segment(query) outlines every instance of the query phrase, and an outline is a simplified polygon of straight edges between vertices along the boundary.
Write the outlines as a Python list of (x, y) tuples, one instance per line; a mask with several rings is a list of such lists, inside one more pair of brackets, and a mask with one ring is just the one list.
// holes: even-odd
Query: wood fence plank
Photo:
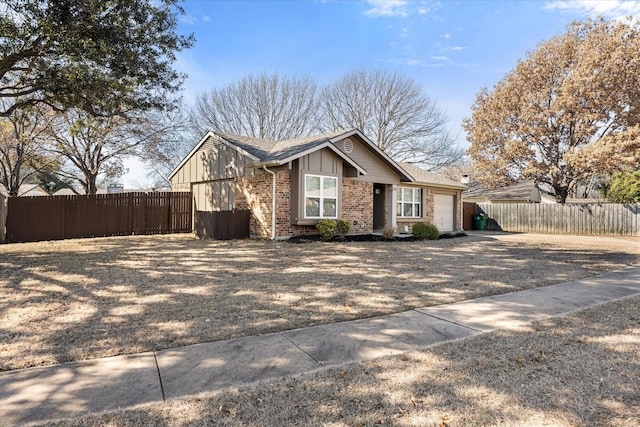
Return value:
[[(139, 234), (148, 234), (186, 232), (191, 232), (191, 216), (192, 196), (190, 192), (165, 192), (148, 194), (140, 192), (128, 193), (82, 196), (10, 197), (7, 209), (7, 242), (19, 242), (73, 238)], [(177, 207), (172, 208), (175, 200)]]
[(638, 204), (625, 205), (617, 204), (538, 204), (532, 203), (518, 204), (480, 203), (476, 206), (489, 216), (496, 228), (506, 231), (551, 234), (610, 235), (640, 236), (640, 208)]
[(7, 200), (5, 196), (1, 194), (0, 195), (0, 243), (3, 243), (5, 241), (5, 237), (6, 231), (5, 232), (6, 218), (7, 209), (6, 204)]

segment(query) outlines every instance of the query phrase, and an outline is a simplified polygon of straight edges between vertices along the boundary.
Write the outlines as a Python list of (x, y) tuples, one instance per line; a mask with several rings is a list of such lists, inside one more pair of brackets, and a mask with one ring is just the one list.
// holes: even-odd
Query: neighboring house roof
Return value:
[(537, 203), (551, 203), (555, 202), (555, 198), (539, 188), (533, 180), (523, 180), (511, 184), (507, 186), (494, 188), (488, 188), (479, 183), (474, 183), (469, 185), (469, 189), (463, 192), (463, 199), (468, 200), (488, 201), (499, 202), (519, 202), (526, 203), (530, 202)]
[(412, 164), (403, 162), (397, 162), (401, 167), (414, 177), (415, 181), (418, 183), (428, 184), (432, 186), (437, 186), (460, 189), (466, 189), (467, 185), (451, 180), (442, 175), (441, 174), (425, 170)]
[[(50, 196), (40, 185), (36, 184), (21, 184), (18, 191), (18, 196), (21, 197), (44, 196)], [(8, 192), (4, 185), (0, 184), (0, 194), (4, 195), (5, 197), (8, 196)]]
[(78, 192), (74, 192), (71, 188), (62, 188), (51, 194), (55, 196), (66, 195), (64, 196), (69, 195), (84, 194), (84, 190), (83, 189), (75, 190)]
[(357, 129), (343, 130), (325, 134), (280, 141), (267, 140), (250, 137), (226, 134), (212, 131), (208, 132), (192, 150), (169, 175), (170, 180), (188, 160), (208, 139), (212, 137), (246, 154), (256, 162), (251, 167), (266, 167), (282, 165), (315, 151), (325, 148), (330, 149), (362, 174), (366, 176), (366, 170), (347, 155), (334, 146), (334, 142), (355, 135), (359, 136), (362, 141), (386, 163), (393, 169), (395, 169), (404, 181), (414, 181), (413, 177), (404, 170), (393, 160)]

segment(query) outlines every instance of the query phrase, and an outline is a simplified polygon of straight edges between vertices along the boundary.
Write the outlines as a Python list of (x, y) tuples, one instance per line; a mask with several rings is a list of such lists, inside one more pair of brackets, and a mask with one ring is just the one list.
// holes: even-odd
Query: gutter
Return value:
[(272, 175), (272, 227), (271, 240), (275, 240), (276, 236), (276, 173), (268, 169), (266, 165), (263, 165), (263, 170)]

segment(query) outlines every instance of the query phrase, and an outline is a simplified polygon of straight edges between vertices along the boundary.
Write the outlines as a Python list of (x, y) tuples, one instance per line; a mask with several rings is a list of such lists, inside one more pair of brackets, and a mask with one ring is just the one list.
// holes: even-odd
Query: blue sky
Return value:
[[(420, 84), (424, 90), (449, 115), (451, 131), (458, 136), (458, 144), (464, 148), (468, 147), (460, 121), (468, 116), (476, 95), (482, 87), (494, 85), (539, 43), (565, 31), (567, 24), (590, 17), (617, 18), (630, 15), (640, 16), (640, 2), (598, 1), (423, 1), (416, 0), (374, 1), (339, 0), (236, 1), (188, 0), (183, 4), (187, 15), (180, 17), (179, 32), (194, 33), (197, 40), (193, 48), (180, 54), (175, 68), (189, 75), (184, 86), (184, 97), (189, 102), (200, 92), (229, 84), (250, 73), (278, 73), (282, 75), (309, 75), (322, 85), (362, 67), (369, 69), (379, 68), (403, 73)], [(123, 179), (125, 186), (143, 183), (139, 164), (128, 164), (132, 172)]]

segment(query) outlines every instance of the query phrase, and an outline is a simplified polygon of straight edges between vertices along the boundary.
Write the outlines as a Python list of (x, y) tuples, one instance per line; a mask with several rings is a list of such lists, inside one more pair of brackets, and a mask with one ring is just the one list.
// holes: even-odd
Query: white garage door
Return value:
[(434, 222), (440, 232), (448, 232), (454, 230), (454, 220), (455, 216), (454, 203), (454, 195), (446, 195), (434, 194)]

